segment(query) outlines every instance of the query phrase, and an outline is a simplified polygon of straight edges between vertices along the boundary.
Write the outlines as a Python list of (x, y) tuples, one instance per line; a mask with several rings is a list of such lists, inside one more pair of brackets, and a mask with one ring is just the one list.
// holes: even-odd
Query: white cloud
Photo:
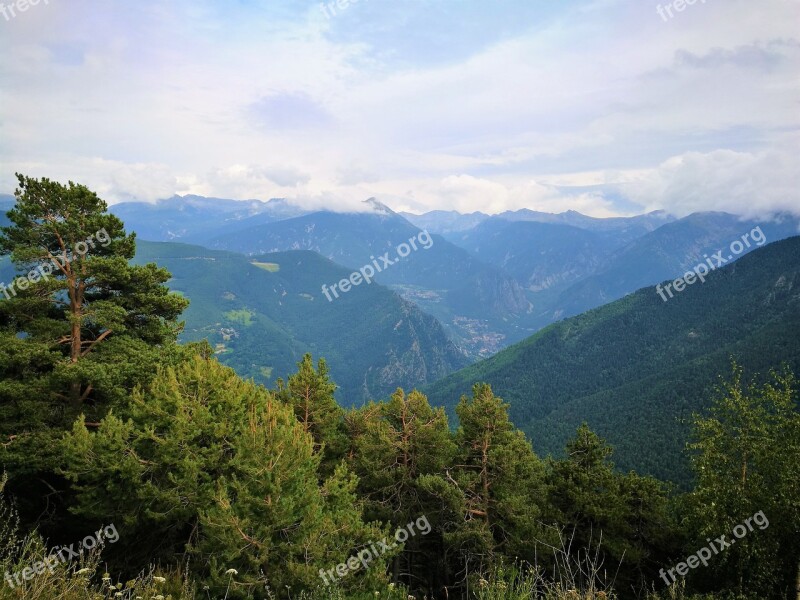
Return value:
[(755, 153), (745, 153), (719, 149), (709, 153), (686, 153), (669, 159), (639, 181), (626, 186), (628, 194), (651, 209), (662, 208), (679, 216), (698, 211), (715, 210), (730, 212), (748, 217), (765, 217), (781, 212), (789, 212), (800, 216), (800, 172), (797, 168), (796, 143), (793, 150), (771, 150)]

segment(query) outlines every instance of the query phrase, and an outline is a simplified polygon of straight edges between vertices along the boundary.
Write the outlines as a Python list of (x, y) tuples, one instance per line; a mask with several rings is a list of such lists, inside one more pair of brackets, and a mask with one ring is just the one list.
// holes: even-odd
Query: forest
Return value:
[(294, 371), (269, 389), (219, 363), (209, 343), (178, 343), (188, 299), (169, 290), (170, 272), (154, 263), (133, 264), (137, 240), (97, 195), (83, 185), (18, 176), (17, 201), (0, 236), (0, 252), (11, 257), (19, 275), (0, 302), (0, 541), (1, 599), (302, 599), (601, 599), (800, 599), (800, 428), (796, 377), (787, 365), (775, 364), (757, 380), (733, 360), (721, 377), (707, 411), (692, 414), (685, 455), (693, 476), (687, 489), (615, 466), (613, 448), (585, 424), (577, 427), (560, 456), (537, 456), (530, 440), (509, 418), (509, 405), (480, 380), (455, 404), (455, 420), (418, 390), (397, 389), (389, 398), (346, 409), (337, 403), (326, 359), (305, 354)]

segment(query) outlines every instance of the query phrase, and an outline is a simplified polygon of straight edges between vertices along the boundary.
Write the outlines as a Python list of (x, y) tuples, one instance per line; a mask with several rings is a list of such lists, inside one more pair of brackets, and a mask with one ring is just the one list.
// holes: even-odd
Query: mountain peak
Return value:
[(370, 207), (373, 211), (379, 213), (384, 214), (388, 216), (397, 216), (395, 212), (393, 211), (387, 206), (379, 201), (375, 197), (371, 197), (366, 200), (362, 202)]

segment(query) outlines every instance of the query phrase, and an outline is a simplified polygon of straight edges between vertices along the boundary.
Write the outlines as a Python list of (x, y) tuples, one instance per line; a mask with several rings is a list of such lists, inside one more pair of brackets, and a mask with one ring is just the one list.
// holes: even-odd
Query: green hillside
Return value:
[(399, 386), (410, 387), (433, 381), (468, 363), (447, 338), (439, 322), (379, 284), (362, 285), (330, 303), (320, 291), (322, 283), (333, 283), (349, 275), (349, 271), (312, 252), (300, 251), (277, 253), (251, 258), (232, 253), (173, 243), (138, 242), (136, 262), (156, 262), (174, 275), (168, 286), (189, 298), (192, 302), (184, 314), (186, 325), (183, 340), (209, 339), (222, 362), (236, 369), (239, 374), (270, 385), (296, 369), (295, 365), (306, 351), (327, 358), (335, 381), (339, 384), (338, 400), (346, 405), (360, 404), (367, 399), (384, 397)]
[(687, 417), (707, 403), (719, 373), (729, 372), (731, 355), (749, 371), (764, 372), (785, 360), (796, 371), (800, 365), (800, 236), (766, 246), (711, 274), (705, 284), (695, 284), (665, 303), (650, 286), (616, 302), (553, 325), (489, 359), (466, 368), (430, 386), (428, 392), (432, 402), (446, 406), (451, 412), (459, 396), (468, 392), (473, 381), (490, 382), (496, 393), (510, 403), (512, 420), (530, 435), (536, 450), (556, 454), (583, 420), (615, 447), (617, 466), (685, 483), (687, 470), (683, 453)]

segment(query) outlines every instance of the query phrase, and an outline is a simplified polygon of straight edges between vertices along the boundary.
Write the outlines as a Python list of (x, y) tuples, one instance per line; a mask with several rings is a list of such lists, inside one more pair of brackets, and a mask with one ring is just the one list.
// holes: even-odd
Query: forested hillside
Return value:
[(705, 284), (695, 283), (665, 303), (653, 287), (644, 288), (623, 299), (556, 324), (482, 362), (477, 363), (425, 389), (434, 404), (454, 409), (456, 398), (467, 392), (474, 381), (486, 381), (510, 404), (511, 421), (529, 434), (537, 452), (558, 454), (575, 428), (584, 420), (615, 447), (618, 466), (687, 484), (688, 466), (682, 452), (688, 430), (686, 424), (692, 412), (705, 407), (720, 373), (725, 372), (732, 356), (750, 370), (763, 372), (783, 362), (800, 371), (800, 236), (766, 246), (709, 275)]
[(158, 262), (173, 274), (168, 286), (192, 301), (184, 314), (186, 327), (181, 337), (185, 340), (208, 339), (220, 361), (234, 368), (239, 375), (267, 385), (275, 385), (278, 378), (285, 378), (306, 351), (328, 357), (338, 386), (337, 398), (344, 406), (359, 405), (368, 400), (387, 396), (398, 387), (410, 387), (432, 382), (467, 364), (466, 358), (448, 339), (440, 324), (433, 318), (379, 284), (362, 285), (330, 302), (321, 291), (321, 285), (334, 283), (350, 276), (350, 271), (310, 251), (276, 253), (250, 258), (234, 253), (180, 244), (140, 242), (137, 248), (136, 263)]

